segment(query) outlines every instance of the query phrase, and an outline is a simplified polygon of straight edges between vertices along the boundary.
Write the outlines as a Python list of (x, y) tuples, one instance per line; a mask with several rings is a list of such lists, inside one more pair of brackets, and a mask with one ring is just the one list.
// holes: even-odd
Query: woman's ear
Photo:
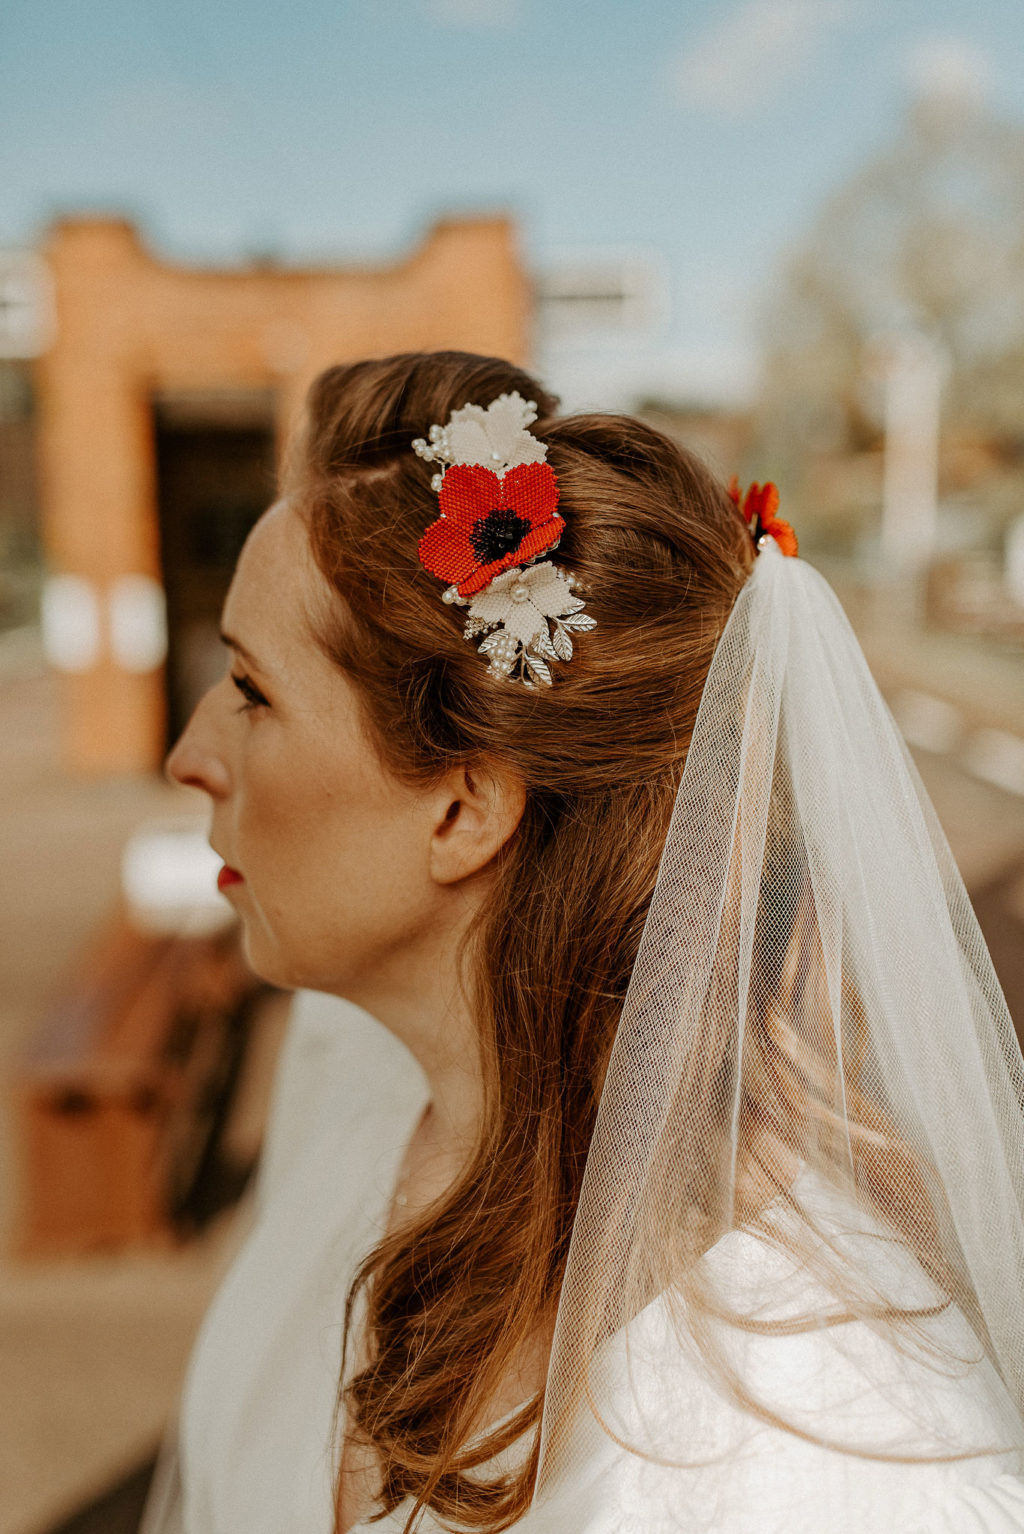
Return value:
[(486, 867), (515, 832), (525, 807), (525, 786), (519, 776), (505, 766), (489, 764), (471, 769), (459, 769), (447, 778), (441, 808), (433, 833), (430, 850), (430, 875), (438, 884), (450, 885), (470, 877)]

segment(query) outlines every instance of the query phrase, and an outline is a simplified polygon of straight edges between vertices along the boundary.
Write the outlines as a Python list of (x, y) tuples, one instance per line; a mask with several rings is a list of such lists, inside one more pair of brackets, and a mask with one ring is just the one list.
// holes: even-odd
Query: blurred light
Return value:
[(113, 582), (109, 595), (110, 642), (114, 660), (125, 670), (135, 673), (146, 673), (161, 667), (167, 655), (167, 632), (165, 596), (160, 583), (150, 576), (128, 573)]
[(87, 671), (97, 664), (101, 650), (99, 597), (95, 586), (83, 577), (69, 574), (50, 577), (44, 582), (41, 607), (41, 619), (44, 651), (49, 664), (58, 670), (75, 673)]
[(147, 822), (131, 837), (122, 854), (121, 889), (132, 920), (141, 930), (161, 934), (202, 934), (224, 928), (234, 920), (233, 908), (215, 887), (221, 861), (207, 843), (207, 824), (194, 819), (162, 820)]
[(1024, 740), (1007, 732), (995, 729), (980, 729), (972, 735), (963, 756), (965, 764), (974, 775), (1010, 793), (1024, 795)]
[(0, 251), (0, 358), (15, 359), (29, 359), (40, 355), (52, 342), (55, 326), (55, 315), (52, 284), (48, 270), (42, 258), (32, 252), (17, 250)]
[(1024, 515), (1019, 515), (1011, 524), (1007, 536), (1005, 556), (1005, 580), (1011, 597), (1019, 606), (1024, 607)]
[(911, 55), (910, 72), (911, 85), (919, 99), (944, 101), (952, 105), (972, 107), (981, 105), (989, 94), (992, 71), (990, 59), (983, 51), (964, 38), (948, 37), (934, 37), (920, 41)]
[(960, 712), (955, 706), (930, 694), (912, 689), (906, 689), (896, 694), (891, 701), (891, 708), (899, 728), (910, 745), (934, 753), (943, 754), (957, 750), (964, 732), (964, 721)]

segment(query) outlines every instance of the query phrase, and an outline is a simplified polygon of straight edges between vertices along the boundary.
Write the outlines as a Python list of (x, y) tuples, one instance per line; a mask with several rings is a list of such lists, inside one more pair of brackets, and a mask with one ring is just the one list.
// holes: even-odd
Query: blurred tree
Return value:
[(929, 90), (916, 101), (898, 138), (829, 200), (809, 234), (794, 250), (764, 320), (765, 384), (757, 415), (758, 465), (769, 462), (805, 516), (841, 527), (853, 513), (877, 511), (881, 483), (882, 379), (887, 339), (910, 332), (925, 336), (940, 349), (948, 368), (943, 403), (943, 494), (965, 496), (998, 529), (1024, 502), (1024, 127), (1001, 122), (986, 111), (972, 92), (947, 86)]

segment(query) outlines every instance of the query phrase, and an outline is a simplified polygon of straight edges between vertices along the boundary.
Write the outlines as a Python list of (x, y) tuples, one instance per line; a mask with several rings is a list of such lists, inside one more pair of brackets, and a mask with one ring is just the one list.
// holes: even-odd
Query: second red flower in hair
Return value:
[(798, 557), (798, 541), (792, 525), (777, 515), (780, 502), (779, 491), (774, 483), (768, 482), (762, 486), (755, 481), (743, 495), (737, 477), (733, 476), (728, 488), (729, 496), (741, 511), (747, 523), (755, 546), (762, 535), (772, 536), (782, 553), (789, 557)]

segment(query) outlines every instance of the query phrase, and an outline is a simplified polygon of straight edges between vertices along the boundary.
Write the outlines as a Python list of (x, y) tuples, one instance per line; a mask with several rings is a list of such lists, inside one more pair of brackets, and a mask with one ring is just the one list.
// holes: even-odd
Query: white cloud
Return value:
[(429, 19), (439, 26), (467, 30), (507, 29), (517, 25), (521, 16), (520, 0), (424, 0), (425, 11)]
[(742, 0), (714, 16), (709, 27), (685, 43), (670, 62), (670, 84), (677, 101), (684, 106), (726, 115), (744, 115), (778, 93), (807, 65), (824, 36), (846, 18), (849, 8), (845, 0)]
[(930, 37), (919, 40), (910, 54), (909, 74), (912, 87), (918, 97), (956, 101), (968, 105), (979, 104), (988, 94), (994, 72), (992, 57), (966, 39), (955, 37)]

